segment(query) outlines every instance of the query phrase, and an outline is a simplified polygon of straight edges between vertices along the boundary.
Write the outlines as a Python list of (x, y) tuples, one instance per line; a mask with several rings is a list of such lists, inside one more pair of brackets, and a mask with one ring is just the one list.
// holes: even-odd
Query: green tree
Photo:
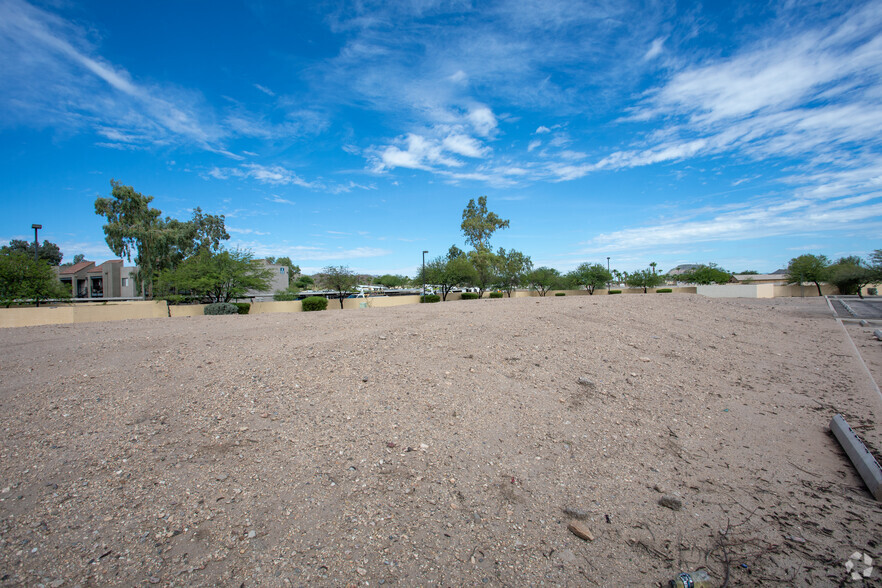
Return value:
[(54, 270), (47, 260), (34, 261), (33, 254), (20, 251), (0, 251), (0, 303), (8, 308), (12, 303), (31, 301), (38, 305), (42, 301), (50, 299), (58, 299), (69, 298), (71, 294), (58, 280)]
[(702, 264), (684, 273), (677, 276), (677, 280), (683, 282), (694, 283), (699, 285), (720, 284), (726, 284), (730, 282), (732, 278), (732, 274), (713, 263), (706, 265)]
[(476, 205), (475, 199), (471, 199), (462, 214), (461, 228), (466, 240), (476, 250), (490, 250), (490, 238), (497, 229), (504, 229), (509, 227), (509, 221), (501, 219), (498, 215), (487, 210), (487, 196), (480, 196)]
[(85, 260), (85, 255), (81, 253), (80, 254), (76, 254), (71, 262), (66, 262), (60, 265), (63, 267), (69, 267), (77, 264)]
[(323, 269), (322, 273), (318, 274), (317, 280), (324, 288), (337, 292), (339, 299), (341, 309), (343, 309), (343, 303), (347, 294), (354, 290), (358, 283), (358, 277), (348, 267), (342, 266), (328, 266)]
[(500, 247), (496, 254), (496, 267), (497, 285), (506, 292), (510, 299), (513, 290), (526, 281), (526, 275), (532, 268), (532, 262), (529, 256), (513, 249), (508, 251)]
[(663, 277), (653, 272), (651, 268), (638, 271), (625, 275), (625, 283), (630, 287), (642, 287), (644, 292), (647, 293), (648, 288), (653, 288), (663, 283)]
[(535, 269), (527, 273), (525, 277), (526, 282), (530, 284), (530, 287), (539, 292), (540, 297), (544, 297), (550, 289), (558, 285), (561, 279), (561, 273), (556, 269), (543, 266)]
[(479, 289), (479, 298), (482, 297), (484, 292), (497, 282), (496, 269), (498, 265), (497, 257), (493, 252), (488, 249), (481, 248), (471, 251), (466, 254), (467, 258), (474, 269), (474, 273), (471, 280), (471, 285)]
[(612, 279), (612, 274), (601, 264), (597, 264), (581, 263), (572, 274), (574, 281), (580, 286), (584, 286), (589, 293), (592, 296), (596, 288), (604, 288)]
[(428, 262), (425, 267), (425, 273), (423, 273), (422, 266), (418, 267), (416, 280), (421, 283), (432, 284), (441, 288), (442, 301), (446, 301), (446, 297), (453, 288), (471, 282), (475, 276), (475, 271), (465, 254), (461, 253), (457, 256), (452, 258), (448, 256), (440, 256)]
[[(48, 262), (51, 266), (59, 266), (63, 257), (59, 246), (46, 240), (44, 240), (38, 251), (37, 259)], [(13, 239), (8, 245), (0, 248), (0, 253), (7, 253), (20, 252), (29, 255), (32, 260), (34, 257), (34, 242), (29, 242), (25, 240)]]
[(822, 294), (820, 283), (828, 279), (830, 262), (826, 256), (820, 255), (805, 254), (795, 258), (791, 259), (788, 265), (788, 284), (796, 284), (800, 285), (806, 282), (815, 283), (820, 297)]
[(297, 288), (302, 290), (306, 289), (310, 289), (315, 283), (314, 279), (308, 275), (301, 275), (295, 280), (294, 285)]
[(759, 272), (755, 270), (745, 270), (741, 272), (739, 272), (739, 275), (759, 275)]
[(157, 287), (165, 294), (179, 294), (187, 292), (196, 297), (206, 299), (210, 302), (227, 302), (241, 297), (249, 290), (265, 291), (269, 289), (273, 273), (259, 260), (255, 260), (251, 252), (237, 249), (214, 252), (208, 248), (202, 248), (175, 268), (164, 270), (157, 279)]
[(376, 284), (381, 285), (387, 288), (394, 288), (402, 286), (410, 281), (406, 276), (398, 275), (386, 274), (374, 279), (373, 283)]
[(110, 198), (98, 197), (95, 202), (95, 213), (108, 219), (103, 227), (108, 246), (116, 255), (130, 260), (134, 257), (138, 270), (135, 275), (137, 285), (146, 298), (152, 290), (152, 285), (160, 272), (173, 269), (186, 258), (201, 250), (219, 250), (221, 240), (230, 239), (224, 227), (224, 216), (205, 215), (197, 206), (192, 221), (183, 222), (169, 217), (162, 219), (160, 210), (150, 207), (153, 197), (140, 194), (130, 187), (111, 179), (112, 193)]
[(861, 289), (879, 279), (877, 273), (863, 260), (857, 256), (842, 257), (828, 268), (828, 282), (838, 287), (840, 294), (846, 295), (852, 295), (856, 294), (863, 298)]

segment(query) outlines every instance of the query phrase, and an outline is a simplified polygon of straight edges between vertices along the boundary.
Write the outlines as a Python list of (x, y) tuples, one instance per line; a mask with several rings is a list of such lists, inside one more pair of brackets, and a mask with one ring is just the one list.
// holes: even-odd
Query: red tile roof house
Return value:
[(96, 266), (94, 261), (85, 261), (69, 266), (58, 267), (58, 276), (61, 282), (69, 287), (73, 297), (82, 299), (109, 298), (133, 298), (137, 296), (134, 291), (134, 282), (132, 275), (136, 268), (132, 267), (124, 267), (122, 259), (108, 261)]

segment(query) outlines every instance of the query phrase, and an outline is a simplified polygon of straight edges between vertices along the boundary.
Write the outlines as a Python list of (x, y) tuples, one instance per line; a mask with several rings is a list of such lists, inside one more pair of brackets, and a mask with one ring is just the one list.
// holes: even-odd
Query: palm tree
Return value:
[(652, 262), (649, 264), (652, 268), (653, 274), (657, 273), (656, 272), (656, 268), (657, 264), (656, 262)]

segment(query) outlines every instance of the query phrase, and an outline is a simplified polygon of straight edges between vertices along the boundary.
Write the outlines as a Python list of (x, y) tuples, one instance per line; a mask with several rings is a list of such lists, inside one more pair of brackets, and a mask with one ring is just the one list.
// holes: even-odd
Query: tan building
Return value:
[(132, 275), (137, 268), (131, 267), (125, 267), (122, 259), (107, 261), (97, 266), (94, 261), (85, 261), (69, 266), (58, 267), (58, 277), (63, 284), (69, 287), (73, 298), (87, 299), (104, 298), (132, 298), (138, 296), (134, 290), (134, 280)]

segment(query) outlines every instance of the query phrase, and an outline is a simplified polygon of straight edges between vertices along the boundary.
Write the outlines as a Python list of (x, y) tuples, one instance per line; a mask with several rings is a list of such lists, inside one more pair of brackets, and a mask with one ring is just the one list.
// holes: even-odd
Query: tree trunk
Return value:
[(816, 281), (815, 283), (818, 290), (819, 296), (823, 296), (821, 289), (820, 283)]

